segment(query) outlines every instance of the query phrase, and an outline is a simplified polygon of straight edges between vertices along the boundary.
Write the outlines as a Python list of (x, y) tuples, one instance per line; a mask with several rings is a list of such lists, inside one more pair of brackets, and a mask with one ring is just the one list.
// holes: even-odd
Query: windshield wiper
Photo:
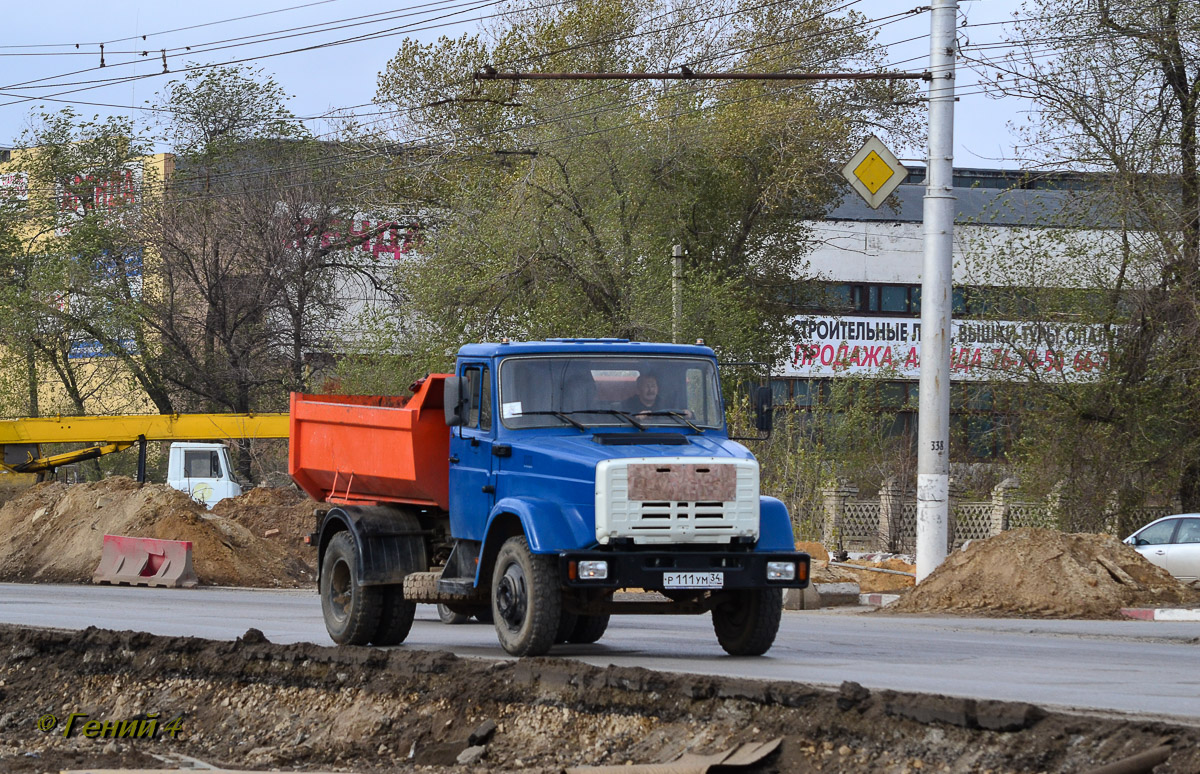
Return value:
[(545, 415), (554, 416), (572, 425), (581, 430), (586, 431), (591, 428), (567, 415), (574, 412), (565, 412), (544, 410), (546, 411), (523, 411), (518, 416)]
[(680, 412), (676, 411), (661, 410), (655, 411), (643, 412), (644, 415), (651, 416), (669, 416), (686, 425), (698, 433), (703, 433), (702, 429), (690, 421)]
[(575, 410), (568, 412), (560, 412), (564, 414), (578, 414), (583, 413), (615, 415), (627, 421), (637, 429), (643, 431), (647, 429), (646, 425), (638, 421), (625, 412), (613, 409), (596, 408), (590, 409)]

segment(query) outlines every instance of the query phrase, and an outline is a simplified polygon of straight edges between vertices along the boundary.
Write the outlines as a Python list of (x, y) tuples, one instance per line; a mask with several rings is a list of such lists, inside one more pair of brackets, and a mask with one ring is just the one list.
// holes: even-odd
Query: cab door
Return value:
[(467, 402), (466, 423), (453, 429), (450, 447), (449, 494), (451, 534), (455, 537), (482, 541), (488, 515), (495, 501), (495, 459), (492, 452), (495, 435), (492, 403), (494, 394), (491, 371), (487, 362), (467, 362), (460, 363), (458, 374), (466, 391)]

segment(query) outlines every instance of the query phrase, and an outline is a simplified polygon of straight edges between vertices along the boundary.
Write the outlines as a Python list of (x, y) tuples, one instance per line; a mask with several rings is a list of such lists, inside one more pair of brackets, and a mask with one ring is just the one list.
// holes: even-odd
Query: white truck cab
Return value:
[(228, 449), (221, 443), (178, 442), (171, 444), (169, 455), (167, 485), (183, 492), (210, 509), (218, 502), (242, 494), (242, 486), (233, 478)]

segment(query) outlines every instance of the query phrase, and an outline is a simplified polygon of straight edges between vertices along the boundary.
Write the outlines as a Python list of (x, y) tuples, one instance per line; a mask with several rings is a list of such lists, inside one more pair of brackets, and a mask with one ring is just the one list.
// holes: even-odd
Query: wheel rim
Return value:
[(347, 563), (342, 560), (335, 564), (330, 578), (329, 595), (330, 610), (336, 620), (340, 622), (347, 618), (352, 600), (352, 582), (350, 569)]
[(496, 603), (497, 611), (500, 617), (510, 629), (517, 630), (522, 626), (528, 606), (528, 589), (525, 575), (519, 564), (514, 563), (509, 565), (497, 586), (496, 595)]

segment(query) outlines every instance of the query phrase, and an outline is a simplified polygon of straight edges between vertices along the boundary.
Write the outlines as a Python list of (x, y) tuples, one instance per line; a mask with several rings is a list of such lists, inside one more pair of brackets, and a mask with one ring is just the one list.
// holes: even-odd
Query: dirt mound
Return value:
[(968, 545), (965, 550), (952, 553), (941, 566), (886, 611), (907, 613), (964, 612), (1047, 618), (1118, 618), (1122, 607), (1168, 606), (1200, 603), (1200, 594), (1189, 589), (1110, 535), (1070, 534), (1045, 529), (1023, 528)]
[(825, 562), (829, 561), (830, 557), (828, 550), (821, 543), (812, 541), (796, 541), (796, 551), (808, 553), (814, 562), (820, 561)]
[(104, 534), (193, 541), (193, 565), (202, 584), (261, 586), (304, 586), (313, 582), (312, 568), (283, 549), (278, 541), (266, 540), (232, 519), (208, 512), (181, 492), (161, 484), (140, 485), (127, 477), (113, 477), (99, 482), (69, 485), (51, 481), (33, 486), (0, 507), (0, 581), (88, 582), (98, 562)]
[(319, 504), (297, 489), (259, 486), (237, 497), (221, 501), (214, 506), (212, 514), (226, 518), (245, 528), (258, 537), (269, 541), (276, 546), (281, 555), (304, 565), (312, 574), (316, 559), (316, 550), (303, 543), (303, 537), (317, 528), (314, 513)]
[(8, 501), (19, 495), (33, 485), (36, 481), (36, 477), (32, 474), (22, 474), (6, 473), (0, 472), (0, 505)]

